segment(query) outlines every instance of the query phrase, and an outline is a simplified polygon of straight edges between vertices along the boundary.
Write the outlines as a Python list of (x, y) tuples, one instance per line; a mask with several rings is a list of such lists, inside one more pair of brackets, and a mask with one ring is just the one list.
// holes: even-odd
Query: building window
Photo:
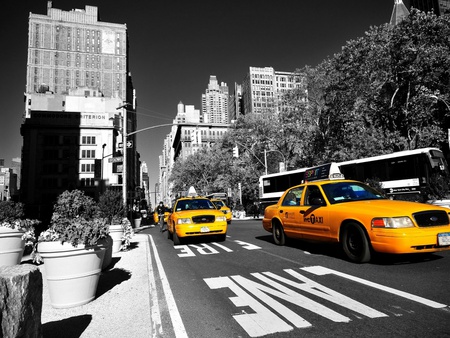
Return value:
[(82, 140), (81, 144), (86, 145), (91, 145), (96, 144), (96, 137), (94, 136), (82, 136)]
[(84, 159), (89, 158), (95, 158), (95, 150), (82, 150), (81, 157), (82, 158)]
[(80, 180), (80, 184), (82, 187), (93, 186), (95, 185), (95, 179), (93, 178), (83, 178)]
[(93, 173), (95, 168), (95, 166), (92, 162), (92, 164), (90, 163), (86, 163), (88, 164), (81, 164), (81, 172), (86, 173)]

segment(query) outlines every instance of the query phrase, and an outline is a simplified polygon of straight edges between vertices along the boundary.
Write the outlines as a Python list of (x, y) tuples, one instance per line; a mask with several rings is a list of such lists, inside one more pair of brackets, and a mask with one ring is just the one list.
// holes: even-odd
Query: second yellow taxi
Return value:
[(227, 219), (223, 212), (217, 209), (209, 199), (204, 197), (187, 197), (176, 200), (172, 212), (169, 216), (167, 224), (168, 238), (173, 239), (174, 245), (179, 245), (185, 238), (196, 236), (208, 236), (215, 235), (218, 241), (225, 241), (227, 230)]
[(214, 199), (212, 198), (211, 200), (216, 207), (218, 209), (222, 211), (226, 217), (228, 225), (229, 224), (230, 224), (232, 220), (232, 213), (230, 208), (220, 199)]

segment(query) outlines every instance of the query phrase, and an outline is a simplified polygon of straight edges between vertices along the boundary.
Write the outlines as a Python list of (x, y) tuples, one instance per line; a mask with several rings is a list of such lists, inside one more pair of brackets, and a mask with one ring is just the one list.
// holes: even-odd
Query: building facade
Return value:
[(242, 86), (242, 113), (245, 114), (269, 112), (278, 112), (282, 109), (281, 98), (287, 91), (299, 88), (304, 84), (300, 76), (292, 72), (275, 71), (272, 67), (250, 67), (249, 71), (244, 79)]
[(440, 16), (438, 15), (450, 14), (450, 0), (409, 0), (410, 7), (413, 7), (425, 12), (433, 12), (437, 15)]
[[(136, 151), (136, 134), (124, 140), (125, 122), (127, 134), (136, 130), (135, 95), (128, 66), (127, 25), (98, 21), (98, 8), (87, 5), (84, 10), (78, 9), (67, 11), (52, 8), (52, 2), (48, 1), (47, 15), (30, 13), (29, 22), (28, 55), (24, 118), (21, 128), (23, 138), (21, 184), (21, 201), (25, 203), (30, 216), (46, 221), (51, 214), (51, 209), (58, 195), (68, 189), (80, 189), (96, 199), (106, 188), (134, 191), (139, 184), (139, 155)], [(123, 174), (124, 170), (123, 155), (126, 150), (126, 167), (127, 177), (125, 190)], [(127, 194), (127, 198), (132, 198), (135, 194)]]
[(205, 123), (229, 123), (228, 112), (228, 97), (229, 93), (227, 84), (223, 82), (219, 84), (216, 76), (212, 75), (210, 77), (208, 86), (204, 94), (202, 94), (202, 112), (203, 118)]

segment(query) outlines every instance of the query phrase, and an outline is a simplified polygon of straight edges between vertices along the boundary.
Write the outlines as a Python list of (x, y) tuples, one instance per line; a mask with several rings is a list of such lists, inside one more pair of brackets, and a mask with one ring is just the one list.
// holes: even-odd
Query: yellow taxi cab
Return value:
[(327, 175), (338, 179), (322, 179), (324, 170), (329, 173), (329, 167), (324, 169), (322, 165), (305, 172), (306, 183), (287, 189), (276, 204), (265, 208), (263, 223), (264, 229), (272, 233), (274, 242), (278, 245), (284, 245), (287, 238), (292, 238), (330, 242), (338, 242), (349, 260), (358, 263), (368, 262), (374, 252), (394, 254), (413, 253), (427, 253), (450, 250), (450, 238), (449, 209), (428, 204), (393, 200), (388, 199), (379, 192), (363, 183), (351, 180), (345, 180), (339, 172)]
[(216, 207), (217, 209), (221, 210), (226, 217), (228, 225), (229, 223), (230, 225), (232, 218), (232, 213), (230, 208), (220, 199), (214, 199), (212, 198), (211, 200)]
[(227, 223), (226, 217), (222, 211), (218, 210), (208, 198), (204, 197), (186, 197), (176, 200), (172, 212), (169, 216), (167, 224), (168, 238), (173, 239), (174, 245), (180, 245), (182, 240), (188, 237), (199, 236), (208, 236), (215, 235), (219, 241), (226, 241)]

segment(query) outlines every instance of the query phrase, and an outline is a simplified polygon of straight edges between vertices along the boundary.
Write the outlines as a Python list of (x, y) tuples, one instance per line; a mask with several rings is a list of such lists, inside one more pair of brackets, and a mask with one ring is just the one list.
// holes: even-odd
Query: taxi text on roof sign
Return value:
[(306, 182), (323, 180), (332, 179), (344, 179), (344, 175), (340, 171), (338, 166), (335, 162), (326, 164), (311, 168), (305, 171), (304, 177), (304, 181)]

